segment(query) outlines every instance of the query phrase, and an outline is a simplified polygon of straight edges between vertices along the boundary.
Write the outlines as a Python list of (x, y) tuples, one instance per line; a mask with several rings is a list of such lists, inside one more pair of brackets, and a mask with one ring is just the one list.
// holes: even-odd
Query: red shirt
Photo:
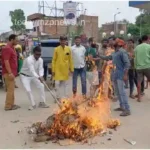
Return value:
[(3, 75), (8, 73), (7, 69), (6, 69), (4, 61), (7, 60), (9, 61), (10, 66), (11, 70), (15, 77), (17, 74), (17, 54), (14, 48), (15, 47), (13, 47), (8, 44), (2, 49), (2, 73)]
[(1, 50), (0, 52), (0, 64), (1, 62), (2, 57), (1, 54)]

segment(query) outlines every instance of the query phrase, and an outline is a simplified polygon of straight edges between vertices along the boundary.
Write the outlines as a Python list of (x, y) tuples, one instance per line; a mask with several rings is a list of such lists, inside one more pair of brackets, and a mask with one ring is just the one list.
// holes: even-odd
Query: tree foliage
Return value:
[(9, 15), (11, 18), (12, 25), (11, 28), (13, 31), (21, 31), (25, 29), (26, 28), (25, 25), (25, 18), (26, 20), (25, 16), (24, 11), (20, 9), (15, 9), (17, 10), (11, 11), (10, 10)]
[(132, 34), (130, 35), (139, 36), (140, 34), (140, 29), (137, 25), (130, 23), (129, 25), (128, 23), (127, 32), (128, 33)]
[(129, 21), (127, 19), (123, 19), (122, 22), (128, 24), (129, 24)]
[(81, 35), (83, 31), (83, 26), (82, 25), (78, 25), (77, 28), (76, 34), (79, 35)]
[(130, 33), (135, 36), (140, 36), (140, 32), (142, 36), (143, 35), (146, 35), (144, 34), (149, 35), (150, 35), (150, 12), (149, 12), (145, 10), (140, 10), (141, 14), (136, 17), (136, 21), (135, 24), (133, 24), (129, 23), (127, 27), (127, 32)]
[(150, 34), (150, 13), (149, 12), (145, 10), (141, 10), (141, 14), (140, 15), (136, 17), (136, 23), (135, 23), (140, 29), (141, 27), (141, 32), (143, 36), (145, 34), (148, 35)]

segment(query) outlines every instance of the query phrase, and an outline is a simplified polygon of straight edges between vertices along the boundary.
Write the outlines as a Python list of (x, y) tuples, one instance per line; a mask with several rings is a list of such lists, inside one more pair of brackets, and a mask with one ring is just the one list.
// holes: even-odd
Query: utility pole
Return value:
[(140, 39), (142, 35), (142, 16), (140, 19)]
[[(43, 13), (41, 14), (45, 15), (45, 2), (43, 1), (39, 1), (38, 4), (38, 13)], [(43, 27), (43, 32), (45, 32), (45, 16), (43, 19), (44, 24), (40, 25)]]
[(116, 16), (122, 12), (117, 12), (114, 16), (114, 32), (116, 36), (117, 32), (117, 28), (116, 30), (117, 27)]
[(44, 1), (42, 1), (43, 13), (44, 14), (45, 14), (44, 7)]
[(56, 26), (56, 36), (58, 31), (57, 20), (57, 4), (56, 0), (55, 1), (55, 14)]
[(116, 13), (114, 16), (114, 32), (116, 35)]
[(42, 12), (41, 11), (40, 1), (38, 1), (38, 13)]
[[(45, 1), (42, 1), (43, 13), (43, 15), (45, 15), (44, 2)], [(43, 30), (45, 34), (45, 16), (44, 18), (44, 21)]]

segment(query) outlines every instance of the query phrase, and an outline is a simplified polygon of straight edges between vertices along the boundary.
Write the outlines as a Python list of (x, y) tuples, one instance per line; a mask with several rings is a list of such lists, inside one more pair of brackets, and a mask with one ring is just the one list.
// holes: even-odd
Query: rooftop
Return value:
[(150, 11), (150, 1), (129, 1), (129, 6), (132, 7), (136, 8), (143, 9)]

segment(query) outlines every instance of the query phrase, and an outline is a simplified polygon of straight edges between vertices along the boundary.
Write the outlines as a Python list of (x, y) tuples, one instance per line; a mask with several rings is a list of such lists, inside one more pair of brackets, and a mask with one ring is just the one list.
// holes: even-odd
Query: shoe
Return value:
[(21, 107), (17, 105), (13, 105), (12, 108), (5, 108), (5, 111), (16, 110), (20, 108), (21, 108)]
[(137, 102), (141, 102), (141, 99), (137, 99)]
[(48, 108), (50, 107), (43, 102), (40, 102), (39, 104), (39, 108)]
[(36, 105), (32, 106), (29, 106), (28, 110), (31, 111), (35, 109), (36, 109)]
[(114, 109), (114, 111), (124, 111), (124, 109), (119, 107), (119, 108)]
[(131, 115), (131, 112), (127, 110), (125, 110), (119, 115), (121, 116), (125, 117), (123, 116), (127, 116)]
[(13, 107), (17, 107), (18, 109), (21, 108), (19, 105), (13, 105)]

